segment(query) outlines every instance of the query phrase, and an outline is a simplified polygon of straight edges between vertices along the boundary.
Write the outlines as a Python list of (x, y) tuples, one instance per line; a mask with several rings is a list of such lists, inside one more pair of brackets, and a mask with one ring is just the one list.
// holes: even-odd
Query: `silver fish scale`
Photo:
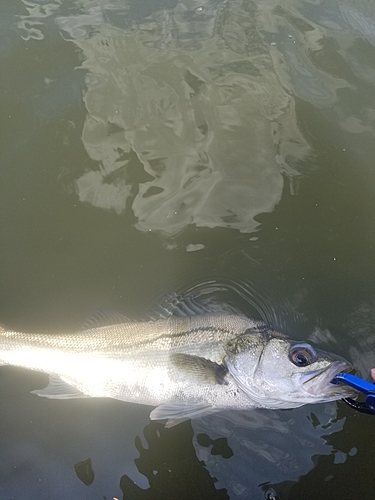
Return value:
[(4, 331), (0, 337), (0, 347), (2, 351), (26, 345), (30, 347), (59, 349), (77, 352), (89, 351), (94, 352), (101, 352), (147, 350), (164, 350), (177, 349), (181, 347), (193, 347), (204, 342), (222, 342), (228, 338), (245, 332), (247, 328), (251, 328), (257, 325), (254, 321), (243, 316), (229, 315), (205, 315), (196, 317), (180, 318), (171, 317), (165, 320), (160, 320), (144, 322), (131, 322), (91, 329), (74, 334), (31, 334), (9, 331)]
[(0, 362), (49, 373), (54, 373), (86, 395), (95, 396), (107, 396), (122, 400), (142, 402), (146, 404), (158, 404), (163, 400), (176, 400), (183, 391), (193, 392), (188, 398), (197, 397), (197, 381), (186, 373), (178, 369), (171, 360), (171, 354), (178, 353), (199, 356), (221, 364), (225, 354), (224, 345), (226, 340), (242, 333), (256, 325), (254, 321), (243, 316), (206, 314), (206, 315), (183, 318), (172, 317), (162, 320), (137, 323), (131, 322), (91, 329), (75, 334), (56, 335), (38, 334), (24, 334), (19, 332), (3, 331), (0, 336)]
[(307, 403), (335, 400), (349, 395), (329, 383), (338, 371), (351, 368), (349, 363), (321, 351), (311, 366), (299, 368), (290, 361), (290, 350), (292, 343), (279, 333), (271, 331), (262, 323), (244, 316), (229, 314), (206, 314), (188, 317), (173, 317), (140, 323), (130, 322), (89, 329), (81, 333), (50, 335), (7, 331), (0, 327), (0, 364), (8, 364), (50, 374), (49, 386), (33, 392), (43, 397), (62, 399), (77, 397), (109, 397), (129, 402), (158, 406), (149, 416), (153, 419), (167, 419), (171, 423), (228, 408), (243, 409), (258, 407), (273, 408), (293, 408)]

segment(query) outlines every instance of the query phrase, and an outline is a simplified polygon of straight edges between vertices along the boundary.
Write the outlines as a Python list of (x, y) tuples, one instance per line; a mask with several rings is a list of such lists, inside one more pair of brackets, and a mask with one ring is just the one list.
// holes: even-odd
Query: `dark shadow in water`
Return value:
[(76, 473), (78, 478), (79, 479), (87, 486), (88, 486), (93, 483), (95, 476), (92, 466), (92, 461), (89, 457), (87, 460), (81, 461), (75, 464), (74, 467)]
[(121, 479), (120, 486), (126, 500), (151, 499), (169, 499), (174, 500), (178, 498), (228, 500), (229, 497), (225, 489), (216, 490), (215, 485), (216, 479), (211, 477), (203, 462), (197, 459), (196, 452), (192, 442), (194, 433), (190, 421), (167, 430), (163, 424), (152, 422), (144, 428), (144, 436), (148, 446), (143, 445), (139, 436), (135, 440), (135, 445), (140, 454), (139, 458), (135, 459), (135, 463), (140, 473), (147, 477), (150, 485), (149, 489), (142, 489), (125, 474)]
[(203, 433), (202, 434), (198, 434), (197, 439), (198, 444), (204, 447), (208, 448), (212, 445), (211, 452), (212, 455), (220, 455), (224, 458), (229, 458), (233, 456), (233, 452), (227, 442), (227, 438), (223, 438), (211, 439), (207, 434)]

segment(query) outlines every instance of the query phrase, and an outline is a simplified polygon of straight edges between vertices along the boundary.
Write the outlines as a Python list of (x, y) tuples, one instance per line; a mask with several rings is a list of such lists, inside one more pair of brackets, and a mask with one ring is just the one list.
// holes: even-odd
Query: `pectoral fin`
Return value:
[(194, 377), (197, 381), (205, 383), (216, 384), (225, 384), (224, 378), (228, 371), (225, 366), (205, 358), (181, 353), (171, 354), (171, 360), (175, 367), (179, 370), (186, 373), (186, 374)]
[(189, 419), (198, 418), (211, 413), (219, 410), (209, 405), (180, 405), (166, 404), (156, 407), (150, 414), (150, 420), (163, 420), (168, 419), (165, 427), (169, 428), (179, 424), (184, 421)]
[(32, 393), (42, 397), (53, 399), (63, 399), (84, 398), (89, 397), (77, 389), (73, 386), (64, 381), (57, 375), (49, 374), (49, 382), (48, 386), (42, 389), (38, 390), (31, 391)]

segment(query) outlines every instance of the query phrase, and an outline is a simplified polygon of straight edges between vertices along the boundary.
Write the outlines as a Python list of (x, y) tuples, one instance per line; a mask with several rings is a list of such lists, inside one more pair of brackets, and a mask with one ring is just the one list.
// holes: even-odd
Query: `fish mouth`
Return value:
[(335, 376), (343, 372), (348, 373), (352, 371), (353, 367), (348, 363), (344, 361), (338, 361), (328, 366), (330, 367), (305, 374), (309, 377), (302, 383), (304, 388), (311, 396), (324, 396), (340, 398), (350, 397), (354, 397), (358, 396), (358, 391), (346, 385), (332, 383)]

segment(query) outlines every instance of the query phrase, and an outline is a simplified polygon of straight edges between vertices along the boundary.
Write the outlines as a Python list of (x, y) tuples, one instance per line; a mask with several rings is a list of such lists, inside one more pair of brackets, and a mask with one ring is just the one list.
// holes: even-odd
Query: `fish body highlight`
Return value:
[(293, 342), (284, 335), (268, 328), (264, 323), (241, 315), (212, 313), (182, 317), (172, 316), (168, 318), (142, 322), (126, 322), (93, 328), (74, 334), (61, 334), (55, 335), (17, 332), (0, 328), (0, 362), (50, 374), (49, 386), (33, 393), (49, 398), (106, 397), (158, 407), (149, 415), (153, 419), (169, 419), (170, 424), (225, 409), (245, 410), (257, 407), (268, 408), (293, 408), (309, 403), (330, 401), (353, 395), (353, 389), (329, 383), (337, 373), (351, 369), (350, 364), (337, 356), (316, 350), (310, 344)]

